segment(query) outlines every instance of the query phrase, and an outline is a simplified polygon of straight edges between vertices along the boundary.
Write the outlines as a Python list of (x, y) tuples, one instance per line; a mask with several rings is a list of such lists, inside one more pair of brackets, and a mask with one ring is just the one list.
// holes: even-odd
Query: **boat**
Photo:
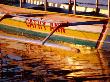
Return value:
[[(11, 18), (7, 18), (3, 19), (0, 23), (0, 29), (6, 31), (11, 32), (9, 33), (22, 34), (32, 36), (42, 37), (43, 38), (47, 37), (53, 30), (54, 32), (51, 35), (53, 36), (49, 37), (50, 40), (57, 41), (67, 42), (68, 43), (81, 45), (93, 47), (97, 47), (97, 46), (100, 42), (100, 38), (102, 38), (101, 36), (104, 31), (104, 30), (107, 26), (108, 20), (108, 18), (100, 17), (89, 16), (85, 16), (70, 14), (61, 13), (53, 12), (44, 11), (36, 10), (32, 10), (31, 8), (31, 12), (35, 11), (34, 13), (28, 14), (17, 14), (19, 15), (14, 14), (10, 14), (11, 16)], [(15, 7), (21, 10), (25, 8), (21, 8)], [(54, 29), (59, 26), (60, 27), (54, 31), (54, 30)], [(1, 15), (2, 16), (3, 16), (2, 12)], [(110, 35), (110, 33), (107, 34)], [(101, 43), (103, 43), (102, 41)], [(62, 25), (63, 24), (65, 25)]]

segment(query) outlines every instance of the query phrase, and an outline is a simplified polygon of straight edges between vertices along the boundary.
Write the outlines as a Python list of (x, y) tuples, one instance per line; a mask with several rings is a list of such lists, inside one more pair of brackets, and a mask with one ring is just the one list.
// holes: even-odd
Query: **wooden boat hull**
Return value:
[[(96, 33), (81, 31), (79, 30), (65, 29), (65, 31), (62, 31), (60, 28), (58, 32), (57, 30), (54, 34), (50, 39), (53, 40), (68, 42), (70, 43), (84, 45), (94, 47), (95, 47), (99, 36), (100, 36), (100, 33)], [(2, 30), (9, 31), (13, 33), (24, 34), (28, 34), (33, 36), (42, 37), (44, 38), (45, 37), (51, 32), (51, 28), (48, 26), (39, 28), (38, 26), (36, 27), (30, 26), (32, 27), (28, 27), (25, 22), (18, 21), (11, 19), (6, 19), (2, 21), (0, 25), (0, 29)]]

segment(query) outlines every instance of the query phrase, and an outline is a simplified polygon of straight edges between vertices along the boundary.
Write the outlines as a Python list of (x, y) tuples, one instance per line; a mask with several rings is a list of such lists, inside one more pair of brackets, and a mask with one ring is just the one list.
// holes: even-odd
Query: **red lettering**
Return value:
[[(53, 31), (56, 27), (60, 25), (60, 23), (50, 23), (50, 31)], [(58, 32), (65, 33), (65, 31), (64, 27), (60, 27), (55, 31)]]
[(33, 28), (36, 28), (36, 20), (33, 20)]
[(45, 28), (46, 25), (46, 22), (43, 22), (44, 29), (46, 30), (46, 26)]
[[(26, 21), (25, 21), (27, 26), (30, 27), (36, 28), (37, 23), (38, 25), (39, 30), (40, 29), (44, 28), (46, 31), (46, 22), (40, 21), (42, 20), (38, 21), (30, 19), (26, 19)], [(52, 31), (57, 27), (62, 24), (58, 23), (50, 23), (50, 31)], [(64, 27), (59, 27), (56, 31), (56, 32), (65, 33), (65, 31)]]
[(32, 28), (36, 27), (36, 21), (31, 19), (26, 19), (26, 25), (29, 27), (34, 27)]
[(32, 25), (32, 19), (26, 19), (26, 25), (29, 27), (33, 26)]
[(61, 33), (65, 33), (65, 31), (64, 27), (61, 27), (59, 28)]
[(53, 23), (50, 23), (50, 31), (54, 30)]
[[(59, 23), (55, 23), (55, 27), (58, 27), (60, 24)], [(60, 31), (59, 27), (56, 31), (56, 32), (60, 32)]]
[(40, 21), (38, 21), (38, 28), (41, 29), (42, 29), (42, 22)]

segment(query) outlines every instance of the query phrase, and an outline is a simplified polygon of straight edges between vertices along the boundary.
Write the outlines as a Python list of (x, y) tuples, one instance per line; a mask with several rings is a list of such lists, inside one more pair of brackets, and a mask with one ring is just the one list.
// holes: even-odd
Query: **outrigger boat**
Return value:
[[(6, 18), (2, 20), (1, 19), (0, 25), (0, 29), (3, 30), (10, 32), (17, 33), (19, 33), (31, 35), (45, 38), (42, 43), (43, 45), (47, 40), (48, 39), (53, 40), (62, 41), (75, 44), (84, 45), (92, 47), (96, 47), (99, 44), (102, 32), (104, 32), (104, 30), (107, 26), (108, 20), (107, 18), (95, 17), (80, 16), (69, 14), (69, 15), (62, 13), (48, 12), (40, 11), (39, 13), (31, 14), (21, 14), (15, 15), (11, 14), (7, 16), (11, 16), (11, 18)], [(35, 16), (35, 17), (32, 16), (36, 15)], [(1, 15), (3, 15), (2, 13)]]

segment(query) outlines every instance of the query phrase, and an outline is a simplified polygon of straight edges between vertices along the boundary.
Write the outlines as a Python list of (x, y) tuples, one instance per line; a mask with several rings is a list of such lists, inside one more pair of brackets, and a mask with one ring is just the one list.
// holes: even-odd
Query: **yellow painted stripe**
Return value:
[[(54, 34), (63, 35), (61, 36), (66, 36), (76, 38), (74, 37), (88, 40), (93, 40), (94, 41), (95, 40), (96, 42), (100, 34), (87, 32), (78, 31), (74, 30), (66, 29), (66, 33), (61, 33), (57, 32)], [(33, 28), (31, 28), (27, 27), (25, 23), (23, 22), (17, 21), (10, 19), (5, 19), (0, 22), (0, 23), (11, 26), (15, 27), (14, 26), (19, 28), (23, 28), (23, 29), (35, 31), (42, 32), (50, 33), (51, 32), (49, 27), (46, 27), (46, 31), (45, 29)]]

